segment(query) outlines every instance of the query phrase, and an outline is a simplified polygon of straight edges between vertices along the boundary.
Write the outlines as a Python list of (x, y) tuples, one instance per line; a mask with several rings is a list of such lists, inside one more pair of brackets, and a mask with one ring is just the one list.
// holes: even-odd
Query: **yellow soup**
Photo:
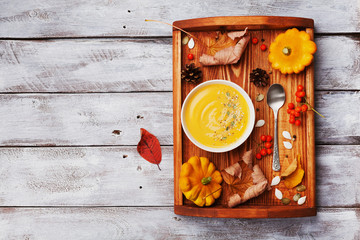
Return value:
[(184, 115), (185, 123), (191, 135), (200, 143), (208, 147), (217, 148), (228, 145), (238, 140), (244, 133), (249, 120), (249, 108), (243, 96), (234, 88), (230, 86), (219, 84), (212, 84), (199, 89), (192, 97), (188, 99), (186, 109), (184, 109)]

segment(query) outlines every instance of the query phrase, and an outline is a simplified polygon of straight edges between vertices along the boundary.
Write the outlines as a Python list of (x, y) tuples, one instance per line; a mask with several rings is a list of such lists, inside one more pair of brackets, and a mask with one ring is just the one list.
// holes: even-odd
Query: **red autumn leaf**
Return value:
[(160, 163), (162, 159), (162, 156), (160, 144), (157, 138), (146, 130), (142, 128), (140, 129), (141, 133), (141, 138), (137, 146), (137, 150), (140, 155), (146, 160), (151, 163), (156, 164), (157, 164), (158, 167), (160, 171), (161, 170), (159, 166)]

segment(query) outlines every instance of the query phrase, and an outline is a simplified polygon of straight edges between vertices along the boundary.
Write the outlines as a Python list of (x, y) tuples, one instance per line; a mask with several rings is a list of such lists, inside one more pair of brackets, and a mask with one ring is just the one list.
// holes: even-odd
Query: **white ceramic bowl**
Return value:
[[(255, 112), (253, 104), (250, 98), (246, 92), (238, 85), (232, 82), (225, 80), (210, 80), (200, 84), (191, 91), (187, 96), (182, 106), (181, 113), (181, 123), (184, 131), (187, 136), (193, 144), (202, 149), (211, 152), (226, 152), (234, 149), (244, 143), (251, 133), (254, 127), (255, 121)], [(230, 86), (237, 90), (244, 98), (249, 108), (249, 121), (246, 127), (244, 134), (236, 141), (226, 146), (222, 147), (214, 148), (206, 146), (197, 141), (190, 133), (185, 123), (184, 110), (186, 107), (189, 99), (198, 91), (204, 87), (213, 84), (221, 84)]]

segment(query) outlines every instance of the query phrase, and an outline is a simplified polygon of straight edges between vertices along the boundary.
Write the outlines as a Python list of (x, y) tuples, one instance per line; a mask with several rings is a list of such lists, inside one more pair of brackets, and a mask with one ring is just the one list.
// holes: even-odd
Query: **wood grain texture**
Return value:
[(135, 147), (116, 147), (84, 148), (72, 147), (68, 148), (0, 148), (0, 206), (7, 206), (161, 206), (173, 204), (173, 180), (172, 147), (162, 147), (163, 160), (160, 164), (162, 171), (158, 170), (157, 166), (149, 163), (140, 156)]
[(171, 23), (176, 20), (204, 17), (221, 16), (271, 15), (276, 16), (294, 16), (312, 18), (316, 21), (316, 32), (360, 32), (359, 19), (359, 6), (357, 0), (343, 1), (338, 0), (324, 1), (326, 0), (316, 1), (307, 0), (303, 1), (293, 0), (284, 2), (260, 0), (256, 1), (220, 1), (212, 0), (207, 2), (184, 0), (180, 2), (158, 1), (145, 0), (141, 1), (126, 0), (122, 1), (111, 0), (103, 1), (71, 1), (41, 0), (34, 2), (17, 0), (12, 2), (2, 1), (0, 5), (0, 37), (11, 38), (65, 37), (124, 36), (171, 36), (171, 30), (168, 26), (144, 22), (144, 19), (156, 19)]
[[(97, 39), (32, 41), (0, 41), (0, 70), (0, 92), (8, 93), (25, 92), (65, 92), (69, 93), (84, 92), (122, 92), (145, 91), (172, 91), (171, 50), (172, 39), (155, 39), (127, 39), (121, 40), (107, 39), (101, 40)], [(315, 90), (360, 90), (360, 44), (359, 37), (343, 36), (319, 36), (315, 38), (318, 50), (315, 56)]]
[(274, 29), (285, 29), (294, 27), (307, 28), (314, 28), (314, 23), (313, 19), (308, 18), (290, 17), (282, 17), (260, 16), (222, 16), (220, 17), (214, 17), (198, 18), (176, 21), (172, 24), (177, 27), (178, 27), (187, 31), (216, 31), (220, 28), (227, 31), (242, 30), (246, 28), (249, 30)]
[[(162, 145), (173, 145), (172, 100), (172, 93), (163, 93), (128, 93), (106, 94), (22, 94), (0, 95), (0, 113), (2, 120), (0, 127), (0, 146), (36, 146), (63, 145), (67, 146), (78, 145), (136, 145), (140, 138), (140, 127), (145, 128), (158, 137)], [(325, 119), (316, 116), (315, 126), (316, 134), (316, 143), (321, 144), (360, 144), (359, 116), (360, 109), (355, 107), (360, 100), (360, 92), (344, 91), (324, 92), (319, 90), (315, 95), (316, 109), (325, 115)], [(121, 130), (120, 135), (112, 134), (112, 130)]]
[[(179, 186), (179, 179), (180, 175), (179, 171), (175, 170), (181, 168), (182, 150), (180, 146), (182, 141), (181, 137), (182, 127), (180, 121), (173, 121), (173, 128), (174, 144), (180, 147), (174, 149), (174, 205), (181, 205), (183, 201), (183, 196)], [(177, 89), (181, 88), (181, 57), (182, 57), (180, 53), (181, 49), (181, 32), (177, 30), (173, 30), (173, 35), (173, 89)], [(173, 118), (179, 118), (181, 114), (182, 97), (180, 92), (176, 91), (178, 92), (174, 92), (173, 99)]]
[(173, 213), (172, 208), (140, 208), (53, 208), (49, 209), (43, 208), (6, 208), (0, 209), (0, 238), (5, 239), (112, 239), (240, 239), (350, 239), (359, 239), (360, 229), (359, 209), (321, 209), (317, 217), (285, 219), (260, 219), (256, 220), (236, 219), (208, 219), (178, 216)]
[[(0, 206), (173, 206), (174, 199), (173, 194), (174, 181), (173, 170), (173, 147), (162, 147), (163, 159), (160, 165), (162, 170), (158, 170), (157, 166), (147, 162), (139, 156), (135, 147), (83, 147), (29, 148), (0, 148)], [(322, 145), (316, 147), (316, 179), (317, 185), (316, 189), (317, 197), (316, 205), (322, 207), (360, 207), (360, 189), (355, 186), (360, 186), (360, 145), (340, 146)]]
[[(301, 116), (301, 127), (289, 124), (289, 115), (286, 111), (287, 104), (295, 101), (295, 93), (299, 84), (305, 87), (309, 101), (313, 106), (314, 96), (314, 70), (312, 65), (301, 73), (284, 75), (277, 70), (272, 69), (270, 76), (268, 87), (257, 87), (249, 81), (245, 81), (254, 68), (264, 69), (268, 72), (271, 66), (267, 58), (267, 52), (261, 51), (258, 45), (249, 43), (238, 63), (231, 65), (207, 66), (201, 65), (198, 59), (190, 61), (201, 68), (203, 78), (202, 82), (212, 79), (224, 79), (235, 83), (242, 87), (252, 100), (255, 109), (255, 122), (261, 119), (265, 120), (265, 126), (258, 128), (254, 128), (249, 137), (241, 146), (229, 152), (221, 153), (213, 153), (200, 149), (191, 142), (183, 132), (181, 145), (174, 145), (174, 151), (178, 151), (178, 146), (183, 152), (183, 159), (177, 159), (182, 163), (186, 162), (192, 155), (208, 157), (218, 169), (224, 169), (242, 160), (243, 154), (247, 151), (259, 152), (265, 145), (259, 146), (261, 134), (274, 136), (274, 114), (265, 101), (260, 102), (254, 101), (260, 92), (266, 96), (270, 85), (277, 83), (284, 87), (286, 96), (283, 107), (279, 110), (278, 119), (279, 152), (281, 171), (274, 171), (271, 162), (272, 156), (265, 157), (261, 160), (253, 159), (255, 165), (257, 163), (268, 180), (280, 175), (284, 168), (284, 163), (287, 155), (290, 162), (297, 158), (297, 154), (301, 156), (300, 164), (306, 173), (301, 182), (308, 188), (304, 193), (308, 199), (300, 208), (293, 200), (288, 206), (284, 206), (275, 196), (274, 190), (266, 191), (259, 196), (237, 206), (235, 210), (228, 207), (228, 199), (234, 194), (224, 181), (222, 185), (222, 193), (210, 209), (199, 208), (192, 202), (187, 200), (183, 201), (183, 206), (175, 206), (175, 213), (183, 215), (205, 217), (231, 217), (254, 218), (316, 216), (315, 193), (315, 163), (314, 114), (310, 112)], [(192, 32), (195, 39), (195, 47), (190, 50), (186, 45), (179, 49), (174, 49), (174, 54), (182, 54), (181, 63), (184, 69), (186, 64), (190, 64), (187, 56), (190, 52), (196, 55), (208, 54), (209, 48), (216, 37), (221, 38), (220, 33), (213, 31), (204, 32)], [(259, 22), (257, 17), (246, 17), (246, 22), (258, 24), (261, 30), (248, 30), (250, 38), (266, 39), (265, 42), (273, 42), (278, 35), (286, 30), (277, 28), (281, 28), (281, 19), (275, 18), (266, 18)], [(281, 136), (285, 129), (298, 137), (294, 143), (291, 151), (285, 149), (282, 143), (285, 139)], [(174, 97), (181, 94), (183, 102), (193, 88), (194, 84), (182, 82), (181, 88), (174, 88)], [(291, 199), (297, 192), (294, 188), (289, 189), (281, 182), (276, 188), (282, 192), (284, 197)], [(224, 25), (228, 21), (231, 26), (234, 18), (214, 18), (210, 25)], [(187, 21), (181, 21), (176, 24), (187, 26), (192, 24)], [(275, 30), (271, 28), (275, 23), (279, 24)], [(310, 35), (313, 40), (313, 30), (309, 28)], [(178, 116), (173, 122), (180, 122), (180, 116)], [(181, 168), (177, 167), (174, 172), (180, 172)], [(244, 191), (239, 195), (243, 198)], [(302, 24), (304, 19), (298, 19)], [(269, 21), (270, 26), (266, 25)]]
[(171, 91), (172, 87), (171, 80), (171, 40), (167, 39), (135, 40), (130, 39), (118, 40), (96, 40), (23, 41), (0, 41), (0, 62), (1, 66), (0, 73), (0, 92), (115, 92), (150, 91)]
[[(138, 93), (134, 94), (123, 93), (121, 94), (53, 94), (49, 95), (37, 94), (0, 95), (0, 113), (2, 117), (2, 123), (0, 127), (0, 145), (6, 146), (19, 145), (26, 146), (43, 145), (137, 145), (140, 139), (140, 127), (145, 128), (151, 133), (157, 136), (161, 144), (167, 145), (172, 143), (172, 108), (171, 93)], [(119, 134), (114, 134), (113, 130), (119, 130)]]
[[(316, 186), (316, 169), (315, 146), (315, 130), (314, 117), (315, 113), (312, 111), (307, 112), (306, 123), (302, 123), (306, 125), (307, 140), (306, 138), (307, 143), (305, 147), (307, 150), (307, 156), (303, 157), (313, 159), (313, 161), (307, 161), (307, 175), (309, 179), (311, 179), (313, 186)], [(305, 77), (306, 94), (309, 99), (309, 104), (313, 107), (315, 104), (314, 98), (315, 94), (314, 85), (315, 85), (314, 80), (314, 73), (315, 71), (314, 64), (309, 65), (311, 66), (306, 67), (306, 79)], [(309, 196), (313, 196), (312, 199), (308, 199), (311, 206), (316, 206), (316, 188), (314, 187), (309, 189)], [(310, 35), (310, 40), (314, 41), (314, 28), (306, 28), (306, 32)]]

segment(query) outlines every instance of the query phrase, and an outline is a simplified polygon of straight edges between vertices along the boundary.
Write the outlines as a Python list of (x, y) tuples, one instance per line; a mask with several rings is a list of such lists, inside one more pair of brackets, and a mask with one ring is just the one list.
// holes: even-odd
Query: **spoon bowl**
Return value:
[(272, 85), (271, 85), (267, 93), (267, 103), (274, 113), (274, 145), (273, 158), (273, 162), (272, 169), (275, 171), (280, 171), (280, 162), (279, 158), (278, 141), (277, 119), (278, 115), (278, 110), (282, 107), (285, 102), (286, 97), (285, 96), (285, 91), (281, 84), (274, 84)]

